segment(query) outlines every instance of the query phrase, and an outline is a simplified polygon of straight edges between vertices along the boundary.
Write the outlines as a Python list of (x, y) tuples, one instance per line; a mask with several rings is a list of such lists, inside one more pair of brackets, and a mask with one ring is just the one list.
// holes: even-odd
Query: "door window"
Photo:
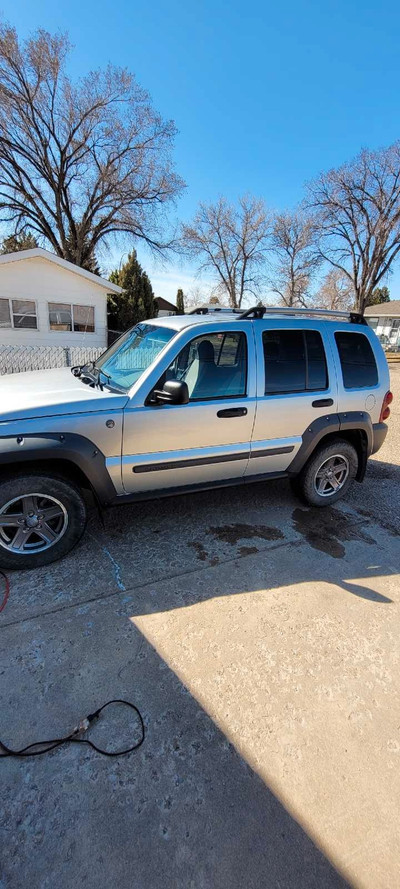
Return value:
[(181, 380), (188, 384), (190, 401), (242, 397), (246, 395), (247, 366), (247, 356), (246, 335), (241, 332), (220, 332), (206, 334), (193, 340), (187, 344), (167, 370), (162, 381), (169, 380)]
[(328, 387), (328, 378), (325, 352), (320, 332), (311, 330), (282, 330), (267, 330), (263, 332), (263, 341), (265, 372), (265, 394), (272, 395), (308, 391), (323, 390)]

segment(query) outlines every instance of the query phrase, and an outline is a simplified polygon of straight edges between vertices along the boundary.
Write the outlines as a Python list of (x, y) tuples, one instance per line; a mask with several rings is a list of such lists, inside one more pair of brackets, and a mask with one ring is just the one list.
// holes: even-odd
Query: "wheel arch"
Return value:
[(349, 412), (319, 418), (311, 424), (302, 436), (302, 443), (298, 452), (288, 468), (288, 475), (294, 479), (301, 472), (315, 453), (316, 449), (336, 439), (344, 439), (354, 446), (358, 459), (358, 467), (355, 480), (361, 482), (365, 475), (368, 458), (372, 452), (373, 442), (373, 430), (370, 416), (365, 412)]

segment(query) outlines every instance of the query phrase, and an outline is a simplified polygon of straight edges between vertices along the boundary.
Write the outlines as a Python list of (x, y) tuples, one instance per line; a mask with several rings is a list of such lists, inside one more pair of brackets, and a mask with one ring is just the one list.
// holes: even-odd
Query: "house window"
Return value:
[(58, 303), (49, 303), (49, 322), (51, 330), (60, 331), (67, 331), (91, 333), (95, 331), (94, 314), (94, 307), (90, 306), (74, 305)]
[(12, 324), (11, 323), (11, 317), (9, 301), (8, 299), (0, 299), (0, 328), (11, 328)]
[(72, 320), (71, 307), (69, 304), (53, 303), (49, 303), (49, 322), (51, 330), (68, 331), (72, 331)]
[(28, 300), (12, 300), (12, 305), (13, 325), (15, 329), (37, 329), (37, 325), (36, 306), (34, 301)]
[(95, 332), (94, 317), (94, 306), (89, 306), (73, 305), (73, 325), (74, 331), (85, 332)]

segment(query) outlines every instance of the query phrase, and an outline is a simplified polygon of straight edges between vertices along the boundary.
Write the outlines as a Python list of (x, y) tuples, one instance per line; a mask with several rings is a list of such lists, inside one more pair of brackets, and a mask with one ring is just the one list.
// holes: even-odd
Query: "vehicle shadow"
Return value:
[[(24, 885), (69, 888), (77, 882), (89, 888), (115, 886), (124, 889), (307, 889), (338, 889), (349, 885), (268, 786), (254, 772), (131, 621), (108, 603), (104, 608), (92, 607), (82, 614), (75, 610), (72, 620), (33, 627), (30, 640), (25, 631), (22, 649), (14, 641), (7, 676), (13, 694), (2, 709), (9, 742), (24, 744), (34, 736), (64, 732), (78, 717), (111, 698), (120, 697), (137, 703), (148, 727), (144, 746), (135, 754), (110, 760), (87, 749), (75, 746), (29, 761), (7, 760), (4, 802), (7, 845), (3, 860), (3, 879), (9, 889)], [(132, 743), (132, 724), (113, 723), (111, 713), (89, 733), (98, 745), (122, 745)], [(7, 630), (2, 634), (2, 646), (10, 646)]]

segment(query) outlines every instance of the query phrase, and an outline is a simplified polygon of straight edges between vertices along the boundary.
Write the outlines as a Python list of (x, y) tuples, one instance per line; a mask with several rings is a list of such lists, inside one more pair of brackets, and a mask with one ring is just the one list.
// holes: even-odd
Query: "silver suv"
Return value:
[(274, 309), (258, 307), (242, 313), (202, 309), (188, 315), (149, 320), (128, 331), (93, 365), (3, 376), (0, 383), (0, 565), (9, 569), (46, 565), (66, 554), (82, 536), (87, 518), (83, 489), (90, 488), (101, 507), (215, 487), (289, 476), (296, 492), (310, 506), (329, 506), (345, 494), (354, 478), (363, 481), (368, 457), (380, 448), (386, 436), (390, 399), (388, 366), (380, 343), (361, 315)]

